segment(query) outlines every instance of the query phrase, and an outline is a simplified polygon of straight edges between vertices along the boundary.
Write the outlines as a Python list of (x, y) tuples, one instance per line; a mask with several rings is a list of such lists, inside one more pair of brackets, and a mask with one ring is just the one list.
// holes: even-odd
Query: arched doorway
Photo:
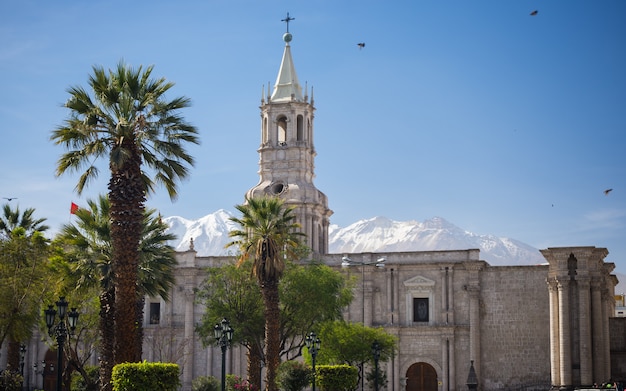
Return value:
[(56, 389), (57, 369), (57, 351), (48, 349), (45, 354), (43, 363), (42, 368), (43, 369), (42, 378), (43, 383), (42, 385), (44, 391), (52, 391)]
[(421, 362), (410, 365), (406, 373), (406, 391), (437, 391), (438, 389), (436, 370), (428, 363)]

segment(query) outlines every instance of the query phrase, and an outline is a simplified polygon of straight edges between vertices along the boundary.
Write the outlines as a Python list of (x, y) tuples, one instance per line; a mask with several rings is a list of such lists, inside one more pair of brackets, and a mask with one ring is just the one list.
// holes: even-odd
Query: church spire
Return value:
[(298, 80), (290, 49), (290, 43), (292, 39), (292, 35), (289, 31), (289, 21), (296, 19), (294, 18), (290, 18), (288, 13), (287, 18), (282, 20), (286, 22), (287, 26), (287, 31), (283, 36), (283, 40), (285, 43), (285, 47), (281, 64), (276, 81), (273, 92), (269, 101), (276, 103), (294, 101), (303, 102), (304, 98), (302, 92), (302, 88)]

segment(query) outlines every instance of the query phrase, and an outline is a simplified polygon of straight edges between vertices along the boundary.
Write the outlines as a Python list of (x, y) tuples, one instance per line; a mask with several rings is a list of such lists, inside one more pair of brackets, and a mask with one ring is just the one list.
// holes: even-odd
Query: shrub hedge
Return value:
[(325, 391), (352, 391), (357, 387), (358, 381), (358, 369), (352, 366), (343, 364), (345, 365), (320, 365), (316, 366), (316, 383), (319, 387), (321, 389)]
[(125, 363), (114, 365), (112, 373), (112, 382), (114, 391), (176, 391), (180, 385), (179, 374), (179, 365), (171, 363), (154, 363), (145, 361), (141, 363)]

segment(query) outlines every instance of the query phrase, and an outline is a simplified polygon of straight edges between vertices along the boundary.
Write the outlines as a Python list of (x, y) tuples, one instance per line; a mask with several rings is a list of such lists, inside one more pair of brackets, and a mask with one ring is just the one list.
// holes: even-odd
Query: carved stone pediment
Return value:
[(429, 279), (422, 276), (417, 276), (407, 280), (402, 283), (407, 289), (412, 290), (432, 290), (435, 284), (435, 281)]

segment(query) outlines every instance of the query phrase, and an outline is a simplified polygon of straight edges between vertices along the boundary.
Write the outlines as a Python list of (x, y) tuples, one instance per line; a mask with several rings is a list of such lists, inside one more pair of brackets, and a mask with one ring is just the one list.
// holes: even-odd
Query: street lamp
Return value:
[(321, 346), (321, 341), (314, 332), (310, 332), (310, 334), (305, 338), (305, 342), (310, 354), (312, 358), (312, 368), (313, 374), (312, 391), (315, 391), (316, 385), (316, 357), (319, 350)]
[[(42, 385), (41, 389), (44, 389), (45, 382), (45, 378), (46, 372), (45, 374), (46, 366), (46, 361), (42, 359), (41, 364), (41, 369), (42, 370), (38, 371), (38, 365), (36, 361), (33, 365), (33, 367), (35, 374), (41, 374), (42, 376)], [(54, 371), (54, 367), (52, 363), (48, 365), (49, 371), (52, 372)], [(36, 379), (34, 382), (35, 382), (36, 385)]]
[[(58, 346), (57, 353), (57, 382), (56, 391), (62, 391), (63, 356), (63, 350), (64, 344), (68, 336), (72, 335), (73, 331), (75, 330), (79, 314), (75, 308), (72, 308), (68, 314), (67, 309), (69, 304), (65, 299), (65, 297), (60, 297), (59, 301), (56, 302), (57, 309), (55, 310), (52, 305), (49, 305), (47, 310), (45, 310), (45, 319), (50, 337), (56, 337)], [(59, 320), (55, 326), (55, 318), (58, 312)]]
[(343, 268), (347, 268), (351, 266), (361, 266), (362, 282), (362, 308), (363, 324), (365, 327), (365, 300), (364, 296), (365, 288), (365, 276), (364, 274), (365, 266), (369, 265), (373, 265), (378, 268), (384, 268), (384, 262), (386, 262), (386, 257), (381, 257), (374, 261), (352, 261), (348, 256), (343, 256), (341, 266)]
[(234, 331), (230, 325), (229, 321), (225, 318), (222, 321), (214, 326), (214, 336), (216, 340), (221, 348), (222, 354), (221, 383), (221, 391), (225, 391), (225, 380), (226, 376), (225, 371), (225, 363), (226, 351), (231, 342), (232, 342)]
[[(364, 275), (365, 266), (372, 265), (378, 268), (384, 268), (384, 264), (386, 261), (386, 257), (381, 257), (374, 261), (355, 261), (351, 260), (348, 256), (343, 256), (341, 266), (343, 268), (347, 268), (353, 266), (361, 266), (361, 270), (362, 290), (362, 318), (363, 326), (366, 327), (365, 320), (365, 273)], [(364, 391), (364, 369), (361, 363), (361, 390)]]
[(20, 367), (20, 373), (23, 377), (24, 373), (25, 356), (26, 350), (26, 345), (24, 344), (20, 344), (20, 363), (19, 361)]
[(378, 391), (379, 389), (379, 368), (378, 366), (381, 352), (382, 348), (378, 341), (375, 340), (372, 345), (372, 352), (374, 359), (375, 368), (374, 377), (374, 391)]

